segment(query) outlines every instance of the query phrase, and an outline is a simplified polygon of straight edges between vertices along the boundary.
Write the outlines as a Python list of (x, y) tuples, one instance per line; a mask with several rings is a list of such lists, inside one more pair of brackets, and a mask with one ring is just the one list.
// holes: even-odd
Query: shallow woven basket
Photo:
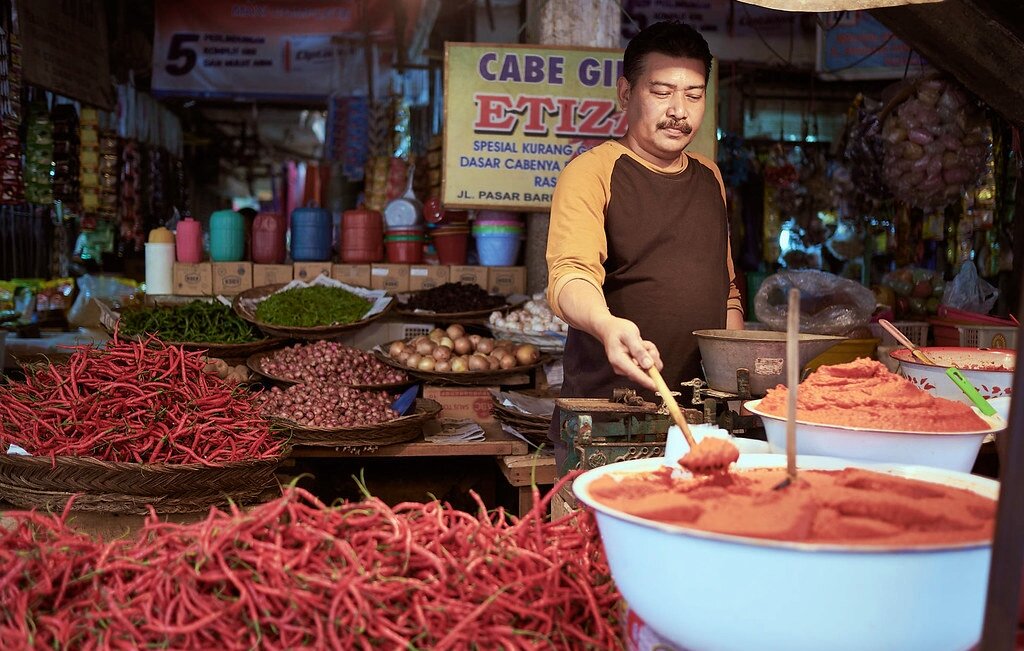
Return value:
[(235, 295), (232, 306), (237, 315), (260, 328), (263, 332), (271, 336), (299, 339), (329, 339), (349, 331), (360, 329), (379, 319), (390, 311), (395, 303), (394, 299), (381, 311), (367, 318), (347, 324), (337, 324), (308, 327), (292, 327), (269, 324), (256, 318), (254, 311), (248, 309), (240, 302), (244, 299), (260, 300), (267, 297), (286, 285), (286, 283), (259, 286)]
[(513, 376), (525, 373), (548, 362), (553, 358), (549, 355), (543, 354), (533, 364), (506, 369), (479, 371), (469, 371), (460, 373), (450, 372), (422, 371), (408, 368), (392, 358), (378, 347), (372, 351), (380, 360), (396, 369), (401, 369), (411, 376), (419, 378), (428, 383), (435, 384), (445, 384), (469, 386), (504, 384), (503, 380)]
[(528, 343), (537, 346), (539, 350), (550, 353), (559, 354), (564, 352), (567, 335), (559, 333), (543, 334), (535, 334), (525, 333), (521, 331), (499, 328), (493, 324), (489, 324), (489, 328), (495, 338), (509, 340), (518, 343)]
[[(246, 364), (249, 369), (258, 375), (278, 383), (285, 385), (301, 384), (301, 381), (288, 378), (272, 374), (264, 370), (261, 364), (263, 360), (273, 356), (277, 351), (267, 351), (254, 354), (246, 359)], [(378, 384), (361, 384), (341, 383), (342, 385), (364, 390), (380, 390), (389, 391), (407, 387), (414, 383), (414, 379), (410, 378), (402, 382)]]
[(395, 310), (397, 315), (406, 320), (433, 322), (442, 322), (453, 323), (462, 320), (485, 318), (495, 311), (504, 314), (520, 306), (525, 300), (514, 303), (506, 303), (493, 307), (451, 312), (439, 312), (423, 310), (413, 310), (406, 307), (407, 300), (414, 296), (417, 292), (397, 296)]
[(441, 411), (442, 406), (434, 400), (420, 398), (416, 400), (414, 413), (387, 422), (364, 426), (331, 428), (317, 428), (304, 426), (289, 420), (277, 418), (272, 419), (280, 429), (291, 435), (290, 444), (298, 446), (318, 446), (343, 447), (352, 449), (363, 448), (372, 448), (409, 441), (419, 436), (424, 423), (434, 418)]
[[(282, 346), (286, 343), (285, 339), (278, 337), (267, 337), (251, 342), (234, 344), (199, 342), (182, 342), (161, 340), (165, 344), (179, 346), (189, 351), (206, 350), (208, 356), (223, 359), (230, 362), (243, 363), (251, 354), (275, 349)], [(113, 334), (120, 317), (120, 313), (101, 301), (96, 301), (100, 311), (100, 323), (109, 334)], [(125, 338), (138, 341), (142, 340), (141, 336), (137, 335)]]
[(250, 501), (275, 482), (274, 473), (281, 459), (235, 462), (213, 467), (196, 464), (146, 464), (106, 461), (85, 457), (57, 457), (54, 464), (49, 457), (37, 457), (14, 455), (0, 455), (0, 498), (19, 507), (59, 510), (63, 508), (69, 497), (78, 493), (73, 510), (147, 514), (146, 504), (150, 504), (159, 512), (190, 512), (206, 510), (211, 505), (226, 503), (229, 499), (238, 502)]

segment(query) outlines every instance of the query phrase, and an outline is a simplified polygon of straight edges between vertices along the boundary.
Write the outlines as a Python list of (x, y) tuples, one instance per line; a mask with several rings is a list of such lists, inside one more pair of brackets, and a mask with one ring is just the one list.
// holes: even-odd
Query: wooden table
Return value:
[(497, 460), (499, 468), (506, 479), (518, 491), (518, 513), (521, 517), (533, 507), (532, 487), (534, 483), (539, 486), (552, 486), (556, 479), (556, 466), (554, 457), (549, 455), (522, 454), (503, 457)]
[(441, 457), (464, 456), (488, 456), (501, 457), (526, 454), (529, 450), (527, 443), (504, 432), (496, 422), (483, 425), (486, 440), (457, 443), (435, 443), (427, 441), (421, 436), (408, 442), (382, 446), (372, 451), (354, 453), (341, 447), (311, 446), (296, 446), (289, 456), (296, 458), (380, 457)]

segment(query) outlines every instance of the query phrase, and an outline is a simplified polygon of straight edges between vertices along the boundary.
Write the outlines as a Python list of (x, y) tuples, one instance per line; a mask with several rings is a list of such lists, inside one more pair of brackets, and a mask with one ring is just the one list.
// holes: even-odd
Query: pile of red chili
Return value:
[(26, 381), (0, 386), (0, 453), (14, 443), (34, 456), (69, 456), (92, 457), (108, 461), (218, 465), (233, 461), (279, 457), (283, 447), (260, 416), (251, 395), (204, 371), (203, 352), (190, 352), (152, 338), (142, 342), (122, 340), (116, 337), (103, 349), (79, 346), (65, 364), (50, 364), (26, 370)]
[(403, 503), (392, 508), (375, 499), (326, 507), (302, 489), (288, 489), (281, 498), (245, 512), (212, 510), (206, 520), (186, 525), (160, 522), (152, 515), (136, 537), (101, 543), (69, 529), (61, 518), (30, 513), (12, 513), (10, 530), (0, 529), (0, 636), (5, 648), (161, 648), (272, 649), (293, 648), (370, 649), (621, 649), (616, 621), (620, 599), (612, 580), (592, 516), (581, 511), (554, 521), (546, 520), (547, 497), (521, 520), (481, 508), (476, 516), (438, 503)]

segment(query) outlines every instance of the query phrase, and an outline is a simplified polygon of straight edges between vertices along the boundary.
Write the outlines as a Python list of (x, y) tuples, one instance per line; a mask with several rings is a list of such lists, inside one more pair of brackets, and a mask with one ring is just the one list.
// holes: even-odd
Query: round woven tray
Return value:
[(252, 499), (275, 482), (274, 473), (281, 459), (235, 462), (213, 467), (196, 464), (146, 464), (106, 461), (85, 457), (57, 457), (54, 464), (49, 457), (37, 457), (0, 454), (0, 497), (17, 506), (28, 508), (62, 509), (70, 496), (77, 494), (73, 510), (147, 514), (146, 504), (150, 504), (159, 512), (190, 512), (206, 510), (211, 505), (224, 503), (228, 500), (245, 501)]
[(355, 427), (323, 428), (308, 427), (285, 419), (272, 418), (279, 428), (291, 435), (290, 444), (297, 446), (318, 446), (343, 447), (352, 449), (363, 448), (373, 448), (412, 440), (420, 435), (424, 423), (434, 418), (442, 409), (441, 405), (433, 400), (420, 398), (416, 400), (414, 413), (387, 422)]
[(243, 306), (242, 301), (246, 299), (258, 300), (267, 297), (286, 285), (281, 283), (257, 287), (237, 294), (233, 300), (232, 307), (239, 316), (260, 328), (265, 333), (270, 336), (299, 339), (327, 339), (335, 337), (349, 331), (358, 330), (379, 319), (390, 311), (395, 303), (394, 299), (381, 311), (367, 318), (350, 323), (307, 327), (298, 327), (280, 326), (266, 323), (257, 319), (254, 312)]
[[(225, 360), (242, 362), (249, 356), (255, 353), (274, 349), (279, 347), (285, 343), (285, 339), (277, 337), (266, 337), (255, 341), (235, 344), (204, 342), (189, 342), (167, 341), (161, 339), (165, 344), (179, 346), (189, 351), (202, 350), (207, 351), (208, 356), (220, 358)], [(113, 334), (121, 314), (101, 301), (95, 301), (100, 310), (100, 323), (109, 334)], [(141, 341), (142, 337), (138, 335), (125, 337), (132, 340)]]
[[(280, 384), (287, 385), (301, 384), (301, 380), (296, 380), (272, 374), (262, 369), (261, 364), (262, 360), (272, 356), (277, 351), (269, 351), (252, 355), (246, 359), (246, 364), (250, 370), (258, 375)], [(410, 378), (403, 382), (376, 384), (361, 384), (341, 383), (342, 385), (354, 388), (368, 390), (383, 390), (388, 391), (400, 389), (409, 386), (415, 382)]]
[(428, 383), (439, 384), (450, 384), (470, 386), (498, 384), (503, 384), (502, 380), (517, 375), (525, 373), (550, 361), (552, 356), (544, 354), (533, 364), (506, 369), (479, 371), (469, 371), (460, 373), (448, 372), (435, 372), (410, 369), (393, 359), (380, 349), (376, 347), (372, 352), (383, 362), (397, 369), (403, 370), (411, 376), (419, 378)]
[(395, 314), (407, 320), (429, 322), (439, 321), (444, 322), (456, 322), (467, 319), (487, 318), (494, 310), (504, 314), (518, 306), (522, 303), (511, 304), (507, 303), (489, 308), (484, 308), (454, 312), (438, 312), (408, 309), (400, 302), (396, 300)]

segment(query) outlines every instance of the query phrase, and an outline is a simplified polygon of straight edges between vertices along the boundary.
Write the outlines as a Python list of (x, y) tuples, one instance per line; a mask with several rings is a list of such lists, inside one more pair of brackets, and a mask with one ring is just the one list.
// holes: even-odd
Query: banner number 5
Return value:
[(187, 33), (175, 33), (171, 39), (168, 51), (165, 69), (169, 74), (178, 76), (186, 74), (194, 68), (197, 62), (197, 51), (187, 44), (199, 42), (199, 35)]

